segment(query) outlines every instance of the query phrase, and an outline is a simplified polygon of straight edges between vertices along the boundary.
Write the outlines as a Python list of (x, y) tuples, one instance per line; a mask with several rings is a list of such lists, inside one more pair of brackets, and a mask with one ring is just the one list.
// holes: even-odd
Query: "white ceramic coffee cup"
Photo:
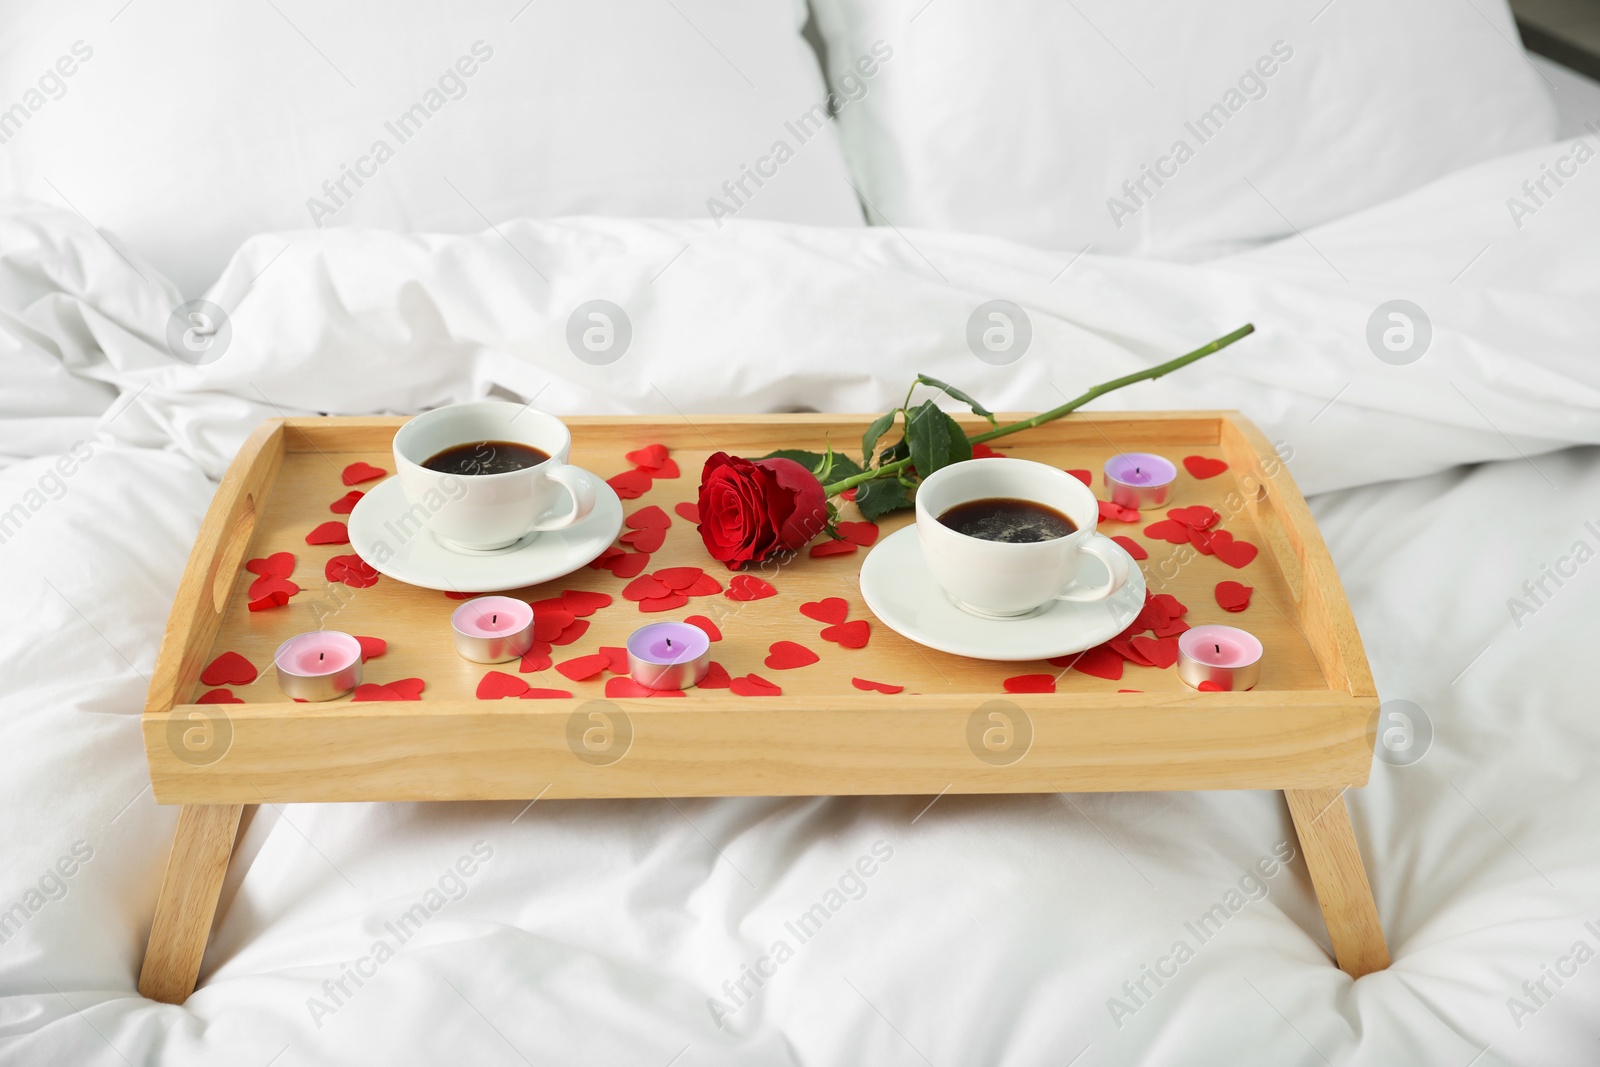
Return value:
[[(480, 401), (441, 407), (414, 417), (397, 430), (392, 444), (398, 477), (409, 503), (428, 512), (428, 528), (444, 547), (466, 553), (495, 551), (515, 544), (531, 532), (560, 530), (581, 521), (592, 512), (595, 501), (592, 476), (568, 463), (572, 435), (558, 418), (524, 405), (500, 401)], [(482, 475), (461, 475), (430, 470), (421, 464), (447, 448), (487, 441), (505, 441), (526, 445), (547, 453), (549, 460), (521, 470)], [(570, 497), (571, 509), (561, 513), (560, 504)]]
[[(1128, 557), (1108, 538), (1095, 532), (1099, 506), (1091, 490), (1067, 472), (1038, 462), (1006, 458), (987, 458), (952, 464), (923, 479), (916, 492), (916, 527), (923, 554), (936, 580), (959, 607), (975, 615), (994, 617), (1024, 616), (1052, 600), (1088, 602), (1103, 600), (1121, 589), (1129, 574)], [(958, 504), (988, 498), (1017, 498), (1045, 505), (1067, 516), (1078, 529), (1063, 537), (1028, 544), (989, 541), (957, 532), (939, 521), (939, 516)], [(1109, 577), (1098, 585), (1084, 586), (1076, 582), (1086, 553), (1101, 560)]]

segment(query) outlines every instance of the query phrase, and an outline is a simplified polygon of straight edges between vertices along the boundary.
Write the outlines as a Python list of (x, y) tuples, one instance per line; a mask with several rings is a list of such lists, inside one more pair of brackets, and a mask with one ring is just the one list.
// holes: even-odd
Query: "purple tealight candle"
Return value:
[(710, 664), (709, 653), (710, 639), (704, 631), (692, 624), (668, 621), (647, 625), (636, 630), (628, 637), (626, 644), (630, 675), (635, 682), (648, 688), (663, 690), (681, 690), (695, 686), (706, 676)]
[(1105, 486), (1112, 502), (1123, 507), (1139, 510), (1145, 507), (1160, 507), (1168, 502), (1177, 472), (1176, 466), (1164, 457), (1147, 453), (1120, 453), (1107, 460), (1104, 467)]

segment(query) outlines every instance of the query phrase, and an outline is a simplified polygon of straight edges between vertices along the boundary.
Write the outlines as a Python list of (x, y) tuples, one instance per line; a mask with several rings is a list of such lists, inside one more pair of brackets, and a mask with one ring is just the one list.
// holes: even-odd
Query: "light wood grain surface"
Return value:
[[(303, 539), (346, 491), (339, 471), (357, 459), (393, 471), (389, 442), (401, 418), (273, 421), (253, 435), (219, 490), (178, 594), (147, 704), (145, 734), (156, 798), (166, 803), (531, 797), (548, 787), (547, 797), (1041, 791), (1058, 789), (1321, 788), (1364, 783), (1370, 763), (1377, 704), (1361, 646), (1331, 562), (1287, 470), (1258, 432), (1233, 412), (1077, 415), (995, 443), (1004, 454), (1096, 472), (1114, 452), (1133, 450), (1227, 458), (1230, 472), (1201, 482), (1181, 470), (1173, 505), (1206, 504), (1223, 513), (1222, 527), (1263, 550), (1242, 571), (1141, 533), (1166, 510), (1100, 529), (1134, 537), (1151, 555), (1142, 565), (1153, 592), (1171, 592), (1189, 607), (1187, 622), (1244, 625), (1266, 645), (1261, 685), (1249, 694), (1195, 694), (1172, 671), (1128, 665), (1120, 682), (1037, 663), (991, 663), (940, 654), (903, 639), (873, 618), (860, 599), (856, 578), (866, 553), (796, 561), (770, 577), (780, 596), (747, 604), (706, 596), (675, 612), (645, 615), (619, 595), (626, 582), (588, 567), (548, 585), (513, 591), (532, 599), (588, 588), (616, 595), (578, 642), (552, 651), (557, 661), (619, 644), (642, 623), (702, 613), (716, 621), (725, 635), (712, 654), (734, 676), (753, 672), (783, 687), (782, 698), (740, 698), (725, 690), (692, 690), (685, 698), (613, 701), (626, 714), (631, 740), (626, 756), (604, 767), (581, 760), (570, 748), (567, 728), (588, 700), (603, 699), (603, 680), (572, 683), (553, 670), (521, 676), (536, 686), (571, 690), (573, 701), (477, 701), (473, 691), (486, 669), (453, 654), (448, 619), (458, 601), (386, 578), (360, 591), (323, 581), (323, 564), (350, 546), (309, 546)], [(630, 467), (621, 454), (650, 442), (668, 444), (684, 474), (623, 505), (626, 512), (657, 503), (674, 523), (648, 568), (699, 565), (725, 584), (731, 574), (707, 557), (695, 528), (671, 510), (696, 494), (700, 464), (714, 448), (752, 457), (779, 447), (858, 447), (867, 416), (694, 416), (685, 418), (573, 417), (573, 462), (608, 477)], [(387, 639), (388, 654), (366, 664), (368, 682), (422, 676), (428, 689), (420, 702), (291, 704), (277, 690), (270, 657), (284, 637), (321, 627)], [(249, 703), (204, 708), (227, 716), (232, 736), (227, 753), (203, 766), (171, 749), (167, 718), (192, 712), (201, 668), (224, 649), (242, 653), (262, 672), (256, 683), (229, 688)], [(1032, 740), (1024, 756), (1003, 765), (977, 758), (967, 740), (971, 717), (993, 699), (1024, 711)], [(281, 609), (248, 613), (242, 560), (276, 551), (293, 551), (300, 593)], [(873, 628), (869, 646), (853, 651), (826, 642), (797, 606), (841, 595)], [(771, 642), (796, 639), (822, 656), (818, 665), (778, 672), (762, 665)], [(1002, 680), (1026, 672), (1060, 675), (1053, 695), (1006, 696)], [(1253, 604), (1240, 615), (1221, 611), (1212, 591), (1225, 578), (1255, 587)], [(857, 691), (852, 676), (907, 686), (898, 696)], [(908, 511), (882, 520), (884, 536), (912, 520)], [(217, 588), (228, 590), (220, 615), (214, 606)]]

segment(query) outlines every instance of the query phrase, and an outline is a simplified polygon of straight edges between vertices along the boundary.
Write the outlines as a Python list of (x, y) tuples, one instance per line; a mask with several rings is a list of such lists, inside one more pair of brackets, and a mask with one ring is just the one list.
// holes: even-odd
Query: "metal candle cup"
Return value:
[(531, 605), (517, 598), (492, 595), (474, 598), (463, 603), (452, 613), (451, 620), (455, 651), (464, 658), (478, 663), (501, 663), (519, 658), (532, 648), (534, 615)]
[(313, 702), (332, 700), (352, 693), (361, 681), (363, 664), (360, 643), (350, 635), (334, 631), (315, 631), (291, 637), (279, 646), (274, 656), (278, 685), (291, 698)]
[(1188, 630), (1179, 635), (1178, 675), (1183, 682), (1195, 689), (1208, 682), (1225, 691), (1246, 691), (1258, 685), (1263, 647), (1259, 639), (1245, 630), (1223, 625), (1202, 625)]
[(707, 675), (710, 663), (710, 639), (705, 632), (689, 623), (661, 622), (638, 628), (628, 638), (626, 644), (630, 675), (635, 682), (648, 688), (662, 690), (681, 690), (695, 686)]
[(1176, 466), (1164, 457), (1146, 453), (1121, 453), (1108, 459), (1103, 469), (1105, 486), (1112, 502), (1123, 507), (1139, 510), (1148, 507), (1161, 507), (1169, 501), (1177, 472)]

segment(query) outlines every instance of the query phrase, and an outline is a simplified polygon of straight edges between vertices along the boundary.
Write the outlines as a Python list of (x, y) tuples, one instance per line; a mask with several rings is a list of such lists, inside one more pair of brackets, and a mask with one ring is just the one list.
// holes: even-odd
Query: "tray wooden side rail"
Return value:
[[(590, 569), (515, 594), (543, 598), (565, 589), (595, 589), (617, 596), (564, 657), (619, 644), (642, 621), (704, 613), (724, 631), (712, 654), (735, 675), (756, 671), (782, 685), (782, 697), (745, 699), (719, 689), (675, 699), (605, 699), (599, 682), (571, 683), (553, 672), (530, 682), (574, 691), (572, 700), (477, 700), (473, 691), (487, 668), (456, 658), (449, 641), (450, 598), (386, 578), (361, 591), (322, 581), (323, 563), (350, 546), (307, 546), (305, 532), (333, 517), (327, 505), (347, 491), (338, 472), (358, 459), (390, 470), (390, 440), (403, 418), (271, 419), (247, 440), (219, 488), (183, 575), (154, 672), (143, 722), (155, 798), (218, 814), (181, 820), (140, 988), (179, 1001), (191, 989), (215, 905), (216, 886), (188, 873), (225, 867), (241, 805), (290, 802), (770, 795), (913, 794), (1260, 788), (1286, 790), (1341, 965), (1355, 975), (1387, 965), (1387, 956), (1340, 790), (1366, 783), (1375, 738), (1377, 697), (1348, 605), (1310, 512), (1272, 446), (1236, 412), (1076, 414), (997, 443), (1004, 454), (1097, 472), (1112, 453), (1137, 450), (1225, 459), (1230, 470), (1205, 481), (1181, 473), (1175, 505), (1207, 504), (1223, 515), (1222, 527), (1261, 549), (1242, 571), (1140, 534), (1147, 522), (1102, 527), (1138, 539), (1150, 553), (1142, 565), (1152, 592), (1170, 592), (1190, 607), (1188, 621), (1227, 621), (1249, 627), (1266, 645), (1262, 682), (1252, 693), (1193, 693), (1169, 671), (1134, 667), (1118, 682), (1044, 664), (996, 664), (941, 655), (904, 640), (871, 618), (857, 591), (859, 555), (799, 559), (767, 576), (780, 596), (749, 603), (702, 597), (670, 616), (641, 616), (609, 572)], [(624, 510), (694, 499), (700, 464), (713, 449), (754, 457), (779, 448), (851, 447), (870, 418), (845, 415), (572, 418), (575, 463), (606, 477), (631, 467), (622, 454), (654, 441), (669, 446), (684, 475), (662, 480)], [(275, 688), (271, 652), (289, 634), (322, 627), (386, 638), (390, 651), (368, 665), (368, 680), (424, 677), (422, 701), (292, 703)], [(246, 559), (293, 551), (300, 592), (282, 609), (248, 612)], [(873, 626), (869, 647), (852, 651), (823, 643), (797, 605), (837, 595)], [(202, 668), (224, 649), (242, 653), (262, 671), (256, 683), (233, 689), (245, 704), (197, 704)], [(726, 582), (687, 521), (679, 517), (648, 567), (702, 566)], [(769, 644), (799, 639), (824, 657), (816, 667), (772, 673), (761, 665)], [(1003, 721), (1018, 745), (1015, 758), (981, 758), (971, 738), (990, 721)], [(1225, 577), (1253, 586), (1252, 606), (1239, 618), (1220, 612), (1211, 589)], [(1006, 695), (1000, 683), (1011, 674), (1061, 672), (1055, 694)], [(905, 685), (893, 696), (852, 689), (851, 676)], [(882, 519), (884, 536), (911, 521), (908, 511)], [(607, 738), (604, 754), (585, 750), (594, 736)]]

